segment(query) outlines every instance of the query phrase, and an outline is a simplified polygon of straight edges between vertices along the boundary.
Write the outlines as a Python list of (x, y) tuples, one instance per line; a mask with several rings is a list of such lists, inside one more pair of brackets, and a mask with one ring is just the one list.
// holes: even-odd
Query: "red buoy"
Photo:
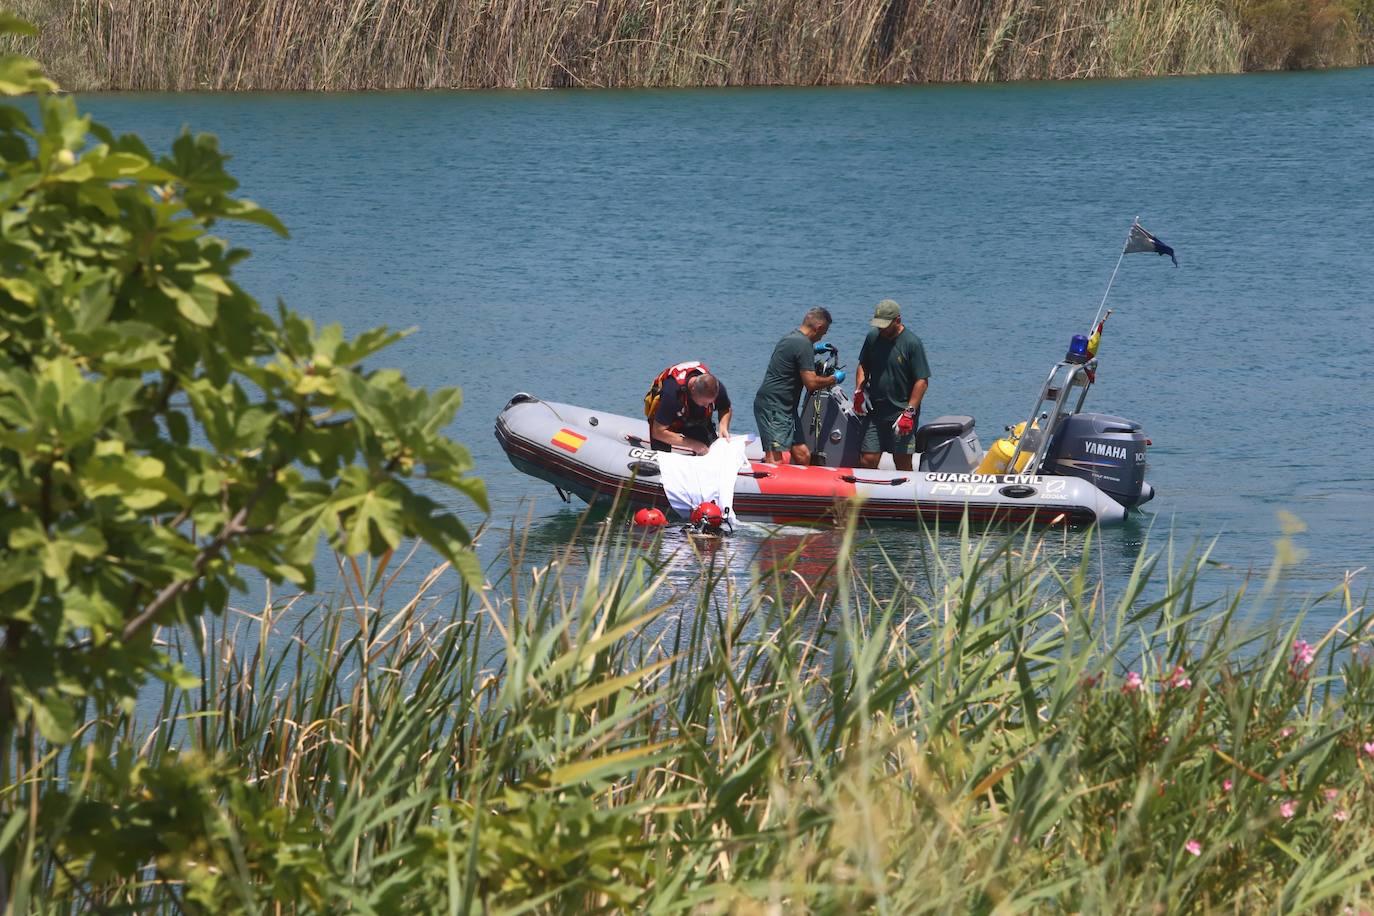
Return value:
[(642, 508), (635, 512), (633, 519), (635, 525), (643, 527), (656, 527), (665, 525), (667, 521), (666, 517), (662, 511), (656, 508), (649, 507), (647, 508)]

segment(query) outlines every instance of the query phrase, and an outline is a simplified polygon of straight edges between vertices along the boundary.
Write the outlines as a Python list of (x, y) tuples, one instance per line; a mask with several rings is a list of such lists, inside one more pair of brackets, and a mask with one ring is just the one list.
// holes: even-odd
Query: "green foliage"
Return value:
[(45, 835), (60, 839), (63, 867), (53, 873), (52, 893), (79, 895), (85, 882), (107, 882), (151, 866), (160, 879), (179, 883), (181, 902), (203, 912), (222, 912), (246, 907), (261, 896), (260, 885), (271, 887), (276, 902), (321, 904), (329, 874), (310, 813), (277, 807), (243, 782), (242, 774), (222, 761), (213, 763), (197, 755), (172, 755), (153, 766), (124, 751), (108, 761), (91, 759), (89, 770), (73, 791), (54, 790), (43, 799), (40, 827)]
[[(147, 728), (121, 717), (109, 723), (118, 742), (92, 737), (86, 756), (122, 760), (120, 787), (96, 818), (130, 826), (130, 850), (112, 866), (71, 829), (42, 834), (63, 866), (32, 897), (54, 908), (123, 904), (144, 911), (184, 909), (173, 887), (139, 880), (147, 870), (180, 882), (202, 907), (340, 912), (681, 912), (798, 911), (1329, 912), (1374, 903), (1374, 628), (1348, 581), (1309, 604), (1277, 603), (1268, 588), (1207, 601), (1207, 555), (1142, 554), (1126, 587), (1109, 599), (1091, 577), (1091, 543), (1057, 556), (1048, 543), (1015, 534), (933, 540), (924, 569), (849, 570), (851, 532), (814, 534), (750, 583), (722, 580), (711, 555), (622, 541), (610, 525), (588, 550), (576, 545), (517, 581), (452, 600), (431, 575), (417, 593), (389, 596), (385, 570), (352, 568), (338, 605), (313, 609), (282, 633), (274, 607), (240, 630), (212, 619), (211, 644), (231, 647), (208, 658), (192, 644), (184, 663), (207, 670), (206, 690), (167, 687), (164, 707)], [(1310, 609), (1335, 621), (1310, 647), (1295, 638)], [(836, 565), (798, 577), (795, 566), (828, 554)], [(38, 778), (59, 782), (55, 765)]]
[[(363, 364), (402, 336), (380, 328), (347, 340), (336, 325), (320, 330), (282, 306), (273, 317), (232, 280), (232, 267), (248, 253), (209, 233), (219, 220), (235, 220), (287, 232), (271, 213), (233, 195), (237, 186), (213, 137), (183, 133), (166, 156), (155, 157), (136, 136), (117, 137), (56, 95), (34, 61), (9, 55), (0, 60), (0, 93), (35, 95), (36, 120), (17, 105), (0, 106), (0, 527), (0, 738), (4, 738), (4, 771), (36, 763), (39, 743), (67, 744), (88, 714), (128, 708), (149, 673), (181, 687), (195, 680), (166, 660), (152, 638), (156, 627), (223, 613), (230, 593), (251, 570), (273, 581), (313, 587), (313, 560), (321, 540), (346, 554), (390, 552), (408, 538), (421, 537), (473, 582), (481, 578), (467, 529), (428, 492), (451, 489), (487, 507), (467, 451), (442, 434), (461, 403), (456, 388), (431, 394), (413, 389), (394, 371), (365, 369)], [(180, 771), (117, 770), (103, 776), (111, 785), (162, 787)], [(151, 815), (126, 812), (132, 823), (156, 824)], [(25, 28), (6, 14), (0, 32)], [(150, 835), (177, 831), (158, 823)]]

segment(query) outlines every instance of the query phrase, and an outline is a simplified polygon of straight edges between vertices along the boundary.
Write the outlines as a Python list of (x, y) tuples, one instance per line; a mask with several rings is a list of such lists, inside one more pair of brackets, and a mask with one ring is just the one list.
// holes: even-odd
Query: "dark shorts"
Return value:
[(774, 408), (760, 408), (757, 404), (753, 410), (761, 444), (765, 452), (776, 452), (788, 450), (793, 445), (803, 441), (794, 413), (789, 410), (781, 410)]
[(914, 419), (913, 432), (905, 436), (899, 436), (893, 428), (893, 424), (901, 414), (900, 410), (884, 412), (872, 411), (865, 418), (861, 448), (861, 453), (884, 453), (910, 455), (915, 453), (915, 431), (919, 426), (919, 411)]
[[(685, 426), (680, 431), (685, 437), (710, 445), (718, 437), (714, 427), (702, 426)], [(656, 450), (668, 452), (673, 450), (673, 446), (666, 442), (651, 438), (651, 447)]]

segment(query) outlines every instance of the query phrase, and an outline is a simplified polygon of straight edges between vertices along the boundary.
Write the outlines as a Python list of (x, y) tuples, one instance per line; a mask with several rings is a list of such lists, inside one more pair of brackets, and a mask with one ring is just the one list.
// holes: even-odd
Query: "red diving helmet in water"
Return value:
[(699, 504), (691, 513), (691, 521), (699, 526), (719, 529), (723, 523), (723, 514), (721, 508), (713, 501), (707, 501)]

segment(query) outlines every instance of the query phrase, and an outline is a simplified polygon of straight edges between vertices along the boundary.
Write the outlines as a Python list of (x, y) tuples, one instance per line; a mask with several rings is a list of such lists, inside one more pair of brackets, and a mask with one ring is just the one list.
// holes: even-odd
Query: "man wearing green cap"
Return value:
[(882, 452), (892, 453), (897, 470), (911, 471), (915, 447), (915, 430), (919, 424), (919, 409), (927, 388), (930, 373), (921, 339), (902, 324), (899, 304), (887, 298), (878, 303), (859, 356), (854, 401), (860, 412), (867, 411), (860, 456), (860, 466), (867, 469), (877, 468)]

